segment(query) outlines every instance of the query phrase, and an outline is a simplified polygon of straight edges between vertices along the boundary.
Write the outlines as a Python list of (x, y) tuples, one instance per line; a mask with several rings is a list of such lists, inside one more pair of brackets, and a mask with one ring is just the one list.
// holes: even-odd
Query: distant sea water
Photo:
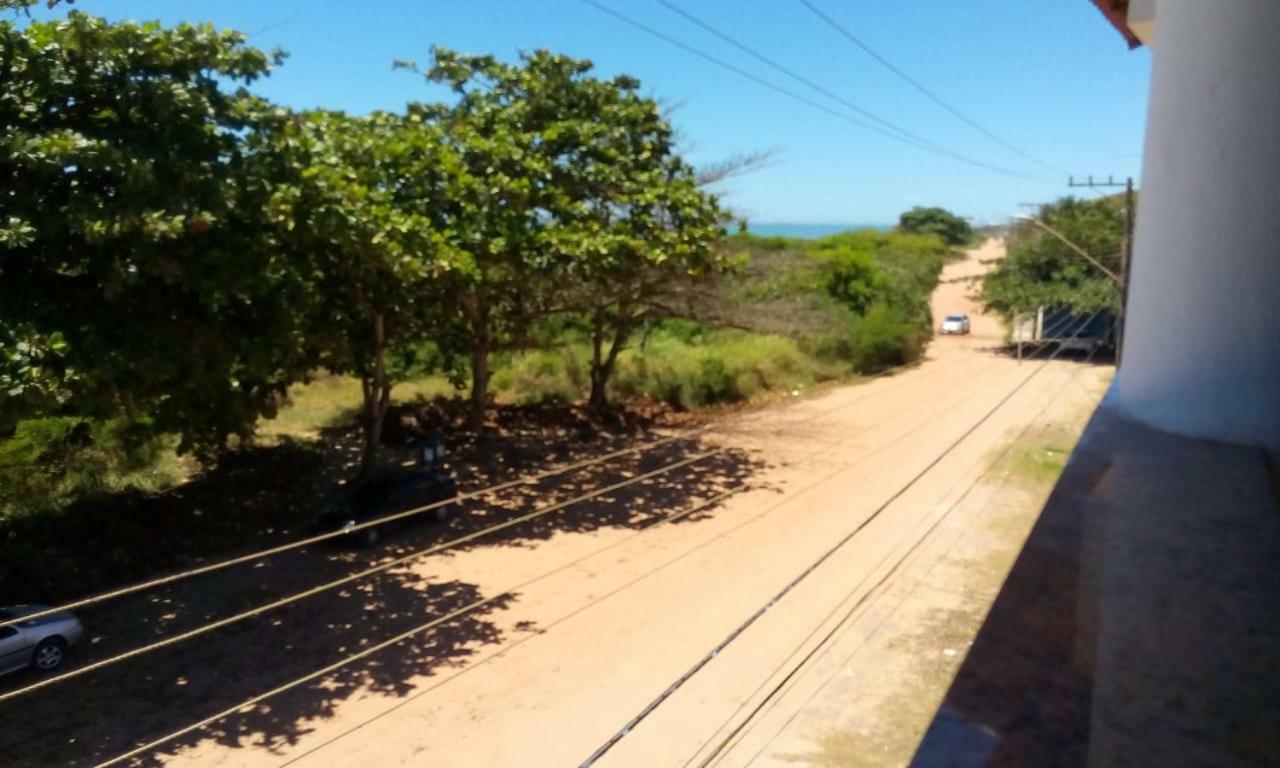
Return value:
[(815, 239), (842, 232), (856, 230), (872, 229), (883, 232), (891, 229), (893, 225), (871, 224), (805, 224), (783, 223), (762, 223), (748, 222), (748, 231), (752, 234), (760, 236), (778, 236), (807, 239)]

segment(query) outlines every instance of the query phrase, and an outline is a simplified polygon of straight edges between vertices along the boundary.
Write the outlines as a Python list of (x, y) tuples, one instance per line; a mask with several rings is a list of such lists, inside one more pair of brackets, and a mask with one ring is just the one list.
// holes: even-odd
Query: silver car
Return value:
[[(61, 666), (68, 648), (80, 641), (84, 633), (83, 627), (78, 619), (68, 611), (53, 614), (0, 627), (0, 675), (31, 667), (43, 672), (50, 672)], [(48, 609), (45, 605), (17, 605), (0, 608), (0, 622), (9, 621)]]

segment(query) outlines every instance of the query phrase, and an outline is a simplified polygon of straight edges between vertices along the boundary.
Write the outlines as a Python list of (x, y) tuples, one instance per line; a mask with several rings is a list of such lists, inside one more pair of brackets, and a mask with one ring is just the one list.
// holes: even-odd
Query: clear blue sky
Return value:
[[(930, 102), (841, 37), (796, 0), (676, 0), (679, 5), (839, 95), (931, 141), (987, 163), (1052, 177), (1044, 182), (1009, 178), (891, 141), (774, 93), (609, 17), (577, 0), (181, 0), (78, 0), (74, 8), (111, 18), (207, 21), (248, 32), (258, 47), (280, 46), (291, 55), (285, 65), (256, 88), (261, 94), (296, 107), (324, 106), (359, 113), (447, 95), (408, 72), (391, 70), (392, 59), (426, 60), (430, 44), (511, 58), (520, 50), (543, 48), (593, 60), (603, 75), (626, 73), (639, 77), (651, 95), (681, 105), (673, 116), (696, 163), (743, 151), (775, 149), (772, 166), (723, 186), (722, 192), (731, 207), (758, 222), (889, 223), (911, 205), (941, 205), (984, 222), (1015, 214), (1019, 202), (1050, 200), (1067, 193), (1065, 179), (1023, 160)], [(1077, 174), (1136, 175), (1139, 169), (1150, 59), (1146, 49), (1131, 52), (1088, 0), (894, 0), (890, 2), (815, 0), (818, 5), (909, 74), (1007, 140), (1043, 160)], [(650, 0), (599, 0), (605, 4), (760, 76), (821, 101), (827, 101)]]

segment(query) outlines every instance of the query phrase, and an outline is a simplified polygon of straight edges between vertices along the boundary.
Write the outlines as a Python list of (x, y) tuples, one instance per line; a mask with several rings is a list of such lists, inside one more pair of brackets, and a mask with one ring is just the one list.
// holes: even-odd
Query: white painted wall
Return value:
[(1159, 39), (1153, 49), (1153, 69), (1123, 363), (1110, 401), (1123, 412), (1161, 428), (1190, 435), (1280, 448), (1280, 0), (1157, 0), (1156, 17)]

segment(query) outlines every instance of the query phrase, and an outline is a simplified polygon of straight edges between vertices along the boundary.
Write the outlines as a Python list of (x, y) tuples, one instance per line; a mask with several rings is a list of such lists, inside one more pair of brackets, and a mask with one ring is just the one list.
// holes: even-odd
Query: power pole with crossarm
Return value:
[(1124, 230), (1119, 277), (1120, 281), (1121, 303), (1120, 312), (1116, 323), (1117, 367), (1122, 366), (1125, 317), (1128, 303), (1130, 266), (1133, 248), (1135, 212), (1135, 199), (1133, 177), (1128, 177), (1121, 183), (1108, 174), (1107, 181), (1095, 180), (1091, 174), (1086, 180), (1077, 182), (1074, 177), (1069, 177), (1068, 186), (1074, 188), (1079, 187), (1096, 188), (1125, 188), (1125, 213)]

